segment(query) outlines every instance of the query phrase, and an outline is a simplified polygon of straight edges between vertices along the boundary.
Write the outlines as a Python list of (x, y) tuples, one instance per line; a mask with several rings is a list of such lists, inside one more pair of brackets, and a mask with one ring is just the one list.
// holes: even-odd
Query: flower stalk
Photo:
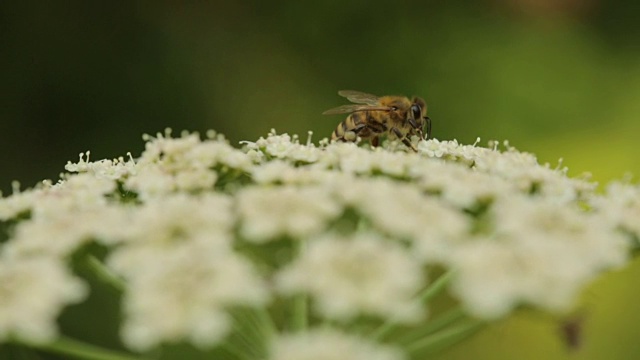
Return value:
[(144, 360), (145, 358), (102, 348), (69, 338), (61, 336), (54, 341), (49, 343), (16, 342), (19, 344), (44, 351), (63, 355), (67, 357), (85, 360)]
[[(453, 277), (455, 272), (450, 270), (442, 275), (419, 294), (418, 294), (417, 298), (420, 303), (427, 304), (444, 290), (445, 290), (447, 286)], [(374, 331), (369, 337), (375, 340), (381, 340), (399, 324), (393, 319), (389, 319)], [(431, 325), (428, 321), (426, 326)]]

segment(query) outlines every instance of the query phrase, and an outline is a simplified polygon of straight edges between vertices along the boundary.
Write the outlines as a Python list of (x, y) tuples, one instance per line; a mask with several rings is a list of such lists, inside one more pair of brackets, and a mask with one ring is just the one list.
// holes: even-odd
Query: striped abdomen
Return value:
[(352, 113), (342, 122), (338, 125), (332, 134), (332, 140), (354, 141), (359, 137), (363, 139), (367, 139), (385, 132), (387, 131), (387, 126), (383, 123), (376, 120), (375, 111), (360, 111)]

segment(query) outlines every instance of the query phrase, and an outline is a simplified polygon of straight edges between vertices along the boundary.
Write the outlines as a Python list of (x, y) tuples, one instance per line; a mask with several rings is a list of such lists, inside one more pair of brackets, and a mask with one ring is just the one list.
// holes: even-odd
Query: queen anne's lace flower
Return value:
[[(0, 340), (16, 337), (34, 341), (54, 341), (57, 331), (56, 318), (67, 305), (82, 300), (87, 289), (71, 272), (79, 261), (122, 293), (122, 342), (132, 350), (147, 351), (166, 343), (187, 342), (205, 349), (221, 347), (240, 358), (315, 360), (397, 360), (407, 358), (409, 348), (381, 345), (377, 340), (394, 341), (396, 335), (385, 338), (391, 330), (421, 330), (432, 291), (448, 288), (464, 311), (480, 319), (495, 319), (523, 304), (554, 312), (567, 311), (584, 286), (604, 270), (624, 265), (633, 249), (640, 247), (640, 187), (626, 183), (612, 183), (603, 194), (596, 194), (596, 184), (585, 178), (568, 178), (566, 168), (539, 165), (535, 156), (495, 142), (490, 148), (447, 141), (413, 139), (418, 151), (414, 153), (395, 140), (376, 148), (349, 143), (301, 143), (298, 137), (272, 132), (268, 136), (234, 149), (222, 135), (211, 133), (203, 140), (196, 134), (146, 136), (145, 150), (137, 159), (129, 154), (113, 160), (90, 161), (88, 152), (66, 165), (67, 172), (58, 182), (44, 181), (35, 188), (0, 198)], [(444, 272), (445, 276), (430, 283), (425, 275)], [(250, 337), (256, 332), (265, 335), (258, 342)], [(260, 325), (258, 330), (247, 328), (247, 323)], [(349, 333), (357, 328), (363, 338)]]
[[(5, 199), (0, 199), (0, 209), (4, 206), (12, 208), (10, 212), (15, 216), (26, 213), (30, 220), (18, 223), (13, 230), (13, 239), (5, 245), (3, 251), (11, 256), (30, 255), (54, 256), (63, 258), (70, 255), (81, 246), (91, 241), (108, 241), (118, 236), (127, 224), (128, 209), (109, 202), (106, 196), (115, 190), (116, 184), (111, 180), (86, 174), (72, 175), (54, 185), (45, 184), (32, 191), (19, 193)], [(16, 199), (20, 203), (16, 207)]]
[(328, 318), (339, 320), (349, 320), (360, 314), (372, 314), (407, 322), (419, 321), (423, 313), (422, 307), (415, 302), (414, 296), (426, 285), (420, 264), (407, 250), (399, 244), (380, 237), (374, 233), (360, 233), (354, 236), (346, 238), (335, 235), (327, 235), (318, 239), (312, 239), (299, 258), (277, 276), (278, 287), (285, 293), (293, 294), (309, 291), (317, 303), (318, 312)]
[(137, 161), (136, 168), (124, 179), (125, 187), (136, 192), (140, 196), (145, 198), (163, 195), (174, 192), (194, 192), (212, 190), (219, 177), (218, 173), (213, 170), (217, 167), (223, 167), (240, 171), (246, 171), (252, 166), (252, 160), (248, 155), (230, 146), (222, 136), (202, 142), (198, 134), (184, 134), (179, 138), (159, 135), (148, 142), (144, 153)]
[(175, 194), (150, 200), (143, 205), (129, 212), (128, 226), (113, 241), (122, 244), (109, 260), (109, 264), (119, 272), (126, 276), (130, 275), (135, 276), (136, 272), (146, 270), (141, 264), (149, 264), (156, 263), (158, 256), (170, 255), (182, 245), (205, 244), (209, 247), (215, 247), (223, 251), (229, 251), (232, 245), (232, 239), (231, 230), (235, 220), (231, 207), (231, 199), (224, 195), (208, 194), (197, 197), (180, 194)]
[(36, 342), (44, 342), (54, 340), (57, 334), (55, 319), (66, 305), (83, 300), (87, 294), (87, 288), (82, 282), (71, 275), (65, 264), (55, 259), (40, 257), (17, 258), (2, 256), (0, 260), (0, 341), (6, 340), (12, 336)]
[[(305, 163), (312, 163), (317, 161), (321, 158), (322, 150), (317, 148), (309, 142), (305, 145), (300, 144), (296, 136), (291, 136), (287, 134), (277, 135), (273, 129), (266, 138), (262, 137), (255, 142), (244, 141), (245, 148), (254, 160), (260, 160), (265, 158), (265, 156), (281, 159), (288, 159)], [(261, 155), (256, 154), (261, 153)]]
[(468, 232), (468, 225), (469, 219), (463, 214), (455, 210), (448, 204), (435, 197), (424, 194), (418, 187), (412, 186), (407, 183), (399, 183), (386, 178), (378, 178), (374, 179), (354, 179), (349, 186), (337, 188), (338, 197), (347, 205), (357, 210), (371, 221), (371, 226), (398, 239), (407, 239), (422, 238), (428, 234), (432, 242), (449, 241)]
[(70, 255), (83, 245), (93, 241), (108, 243), (119, 240), (126, 232), (130, 223), (130, 209), (112, 205), (103, 205), (84, 208), (77, 211), (69, 211), (61, 212), (44, 217), (34, 215), (31, 221), (21, 222), (14, 229), (14, 241), (7, 244), (4, 249), (5, 253), (14, 256), (39, 255), (63, 258)]
[(135, 169), (136, 164), (131, 157), (131, 154), (128, 154), (128, 161), (123, 157), (111, 160), (106, 159), (93, 162), (89, 161), (90, 152), (79, 154), (79, 160), (76, 164), (69, 161), (65, 167), (67, 171), (75, 173), (82, 173), (86, 172), (91, 174), (97, 178), (104, 178), (114, 180), (118, 180), (123, 178), (132, 173)]
[(294, 237), (306, 237), (320, 232), (325, 229), (328, 221), (340, 214), (341, 208), (337, 202), (329, 197), (325, 189), (318, 187), (290, 187), (249, 187), (242, 190), (238, 193), (238, 210), (242, 221), (240, 231), (250, 241), (263, 242), (276, 237), (286, 235)]
[[(126, 316), (123, 331), (123, 339), (131, 347), (137, 350), (148, 350), (163, 341), (170, 342), (185, 338), (196, 345), (205, 348), (217, 344), (229, 333), (232, 327), (232, 320), (227, 311), (235, 306), (265, 306), (269, 296), (264, 283), (249, 261), (229, 250), (222, 250), (219, 246), (200, 242), (174, 245), (171, 252), (161, 251), (152, 252), (153, 257), (139, 258), (135, 268), (126, 265), (121, 269), (129, 287), (124, 300), (124, 311)], [(116, 252), (110, 263), (115, 269), (120, 269), (123, 258), (130, 254)]]
[(89, 174), (81, 174), (73, 176), (67, 176), (54, 185), (49, 181), (43, 181), (39, 186), (32, 190), (21, 192), (16, 192), (7, 198), (0, 198), (0, 219), (5, 221), (27, 213), (33, 216), (43, 217), (54, 216), (63, 211), (74, 212), (89, 208), (106, 204), (105, 196), (113, 192), (117, 185), (111, 180), (95, 177)]
[(389, 346), (383, 346), (352, 335), (329, 329), (321, 329), (299, 334), (290, 334), (281, 336), (275, 339), (272, 345), (271, 355), (269, 360), (402, 360), (406, 359), (402, 352)]
[(528, 303), (552, 310), (561, 311), (570, 309), (579, 290), (602, 269), (621, 266), (627, 261), (628, 242), (600, 218), (565, 205), (560, 205), (553, 201), (526, 198), (522, 196), (514, 196), (507, 198), (501, 198), (490, 211), (488, 215), (493, 223), (482, 235), (460, 244), (451, 250), (450, 257), (453, 267), (459, 269), (454, 289), (470, 311), (479, 316), (488, 318), (501, 316), (520, 303)]
[(254, 181), (259, 184), (294, 184), (303, 185), (320, 184), (328, 182), (332, 178), (336, 177), (337, 173), (328, 171), (324, 168), (317, 166), (293, 167), (287, 162), (279, 160), (274, 160), (257, 167), (253, 168), (251, 174)]
[(618, 181), (610, 184), (606, 190), (606, 196), (597, 197), (592, 200), (594, 206), (602, 210), (602, 215), (614, 223), (622, 230), (634, 237), (636, 247), (640, 247), (640, 186)]

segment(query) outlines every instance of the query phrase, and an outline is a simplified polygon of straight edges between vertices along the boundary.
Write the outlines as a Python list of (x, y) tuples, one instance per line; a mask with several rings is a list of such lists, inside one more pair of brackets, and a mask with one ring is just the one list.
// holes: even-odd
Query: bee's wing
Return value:
[(375, 95), (353, 90), (342, 90), (337, 93), (346, 98), (350, 101), (354, 103), (372, 105), (379, 105), (379, 97)]
[(324, 115), (340, 114), (349, 113), (360, 111), (374, 110), (375, 111), (390, 111), (391, 109), (390, 107), (375, 105), (348, 104), (350, 105), (344, 105), (334, 108), (328, 110), (322, 113)]

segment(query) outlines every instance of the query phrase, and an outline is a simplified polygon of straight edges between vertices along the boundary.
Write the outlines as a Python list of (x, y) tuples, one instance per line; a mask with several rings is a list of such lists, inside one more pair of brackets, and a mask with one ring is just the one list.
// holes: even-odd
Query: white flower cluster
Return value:
[(274, 343), (270, 360), (390, 360), (403, 360), (406, 358), (401, 352), (396, 349), (376, 344), (355, 336), (328, 329), (318, 329), (301, 334), (285, 335), (278, 338)]
[(384, 345), (348, 333), (349, 326), (363, 318), (410, 327), (426, 320), (427, 308), (418, 295), (430, 286), (428, 273), (435, 269), (451, 270), (454, 275), (449, 288), (468, 313), (483, 319), (499, 318), (523, 303), (552, 311), (567, 311), (582, 288), (603, 270), (624, 265), (640, 236), (640, 186), (614, 182), (603, 195), (597, 195), (594, 182), (566, 177), (566, 170), (538, 164), (535, 157), (505, 145), (488, 148), (435, 140), (417, 142), (417, 154), (394, 142), (372, 149), (348, 143), (301, 144), (295, 136), (271, 134), (254, 142), (245, 142), (242, 149), (233, 148), (222, 136), (212, 133), (203, 141), (197, 133), (172, 138), (169, 133), (147, 138), (146, 149), (139, 158), (89, 161), (87, 153), (65, 167), (69, 172), (56, 184), (46, 182), (35, 188), (0, 199), (0, 262), (0, 341), (16, 335), (34, 341), (49, 341), (56, 336), (55, 319), (68, 304), (83, 300), (87, 289), (69, 267), (70, 257), (91, 242), (109, 249), (104, 266), (123, 287), (123, 342), (132, 349), (143, 352), (164, 343), (186, 341), (203, 348), (223, 344), (234, 330), (233, 309), (281, 307), (302, 294), (309, 302), (309, 331), (269, 337), (268, 356), (274, 360), (303, 359), (406, 359), (400, 347)]
[(362, 232), (348, 238), (329, 234), (309, 241), (309, 245), (305, 252), (279, 273), (276, 279), (278, 285), (284, 293), (307, 292), (317, 301), (318, 312), (327, 318), (347, 322), (361, 313), (373, 314), (406, 322), (416, 322), (422, 319), (424, 310), (421, 304), (416, 303), (415, 294), (425, 283), (420, 264), (403, 246), (383, 238), (374, 233)]

